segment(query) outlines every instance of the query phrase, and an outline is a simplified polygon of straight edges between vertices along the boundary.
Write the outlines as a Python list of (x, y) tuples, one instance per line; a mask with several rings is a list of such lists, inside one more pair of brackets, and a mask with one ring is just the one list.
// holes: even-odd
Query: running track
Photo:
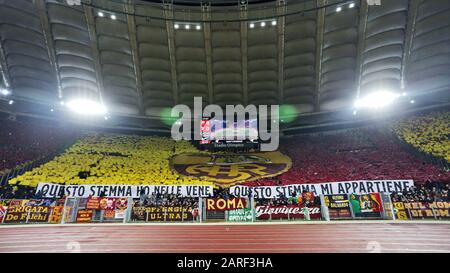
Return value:
[(56, 226), (38, 226), (26, 227), (10, 226), (0, 228), (0, 252), (194, 252), (253, 253), (326, 252), (450, 252), (450, 224), (402, 223), (340, 223), (338, 224), (291, 224), (247, 225), (106, 225), (88, 226), (84, 225)]

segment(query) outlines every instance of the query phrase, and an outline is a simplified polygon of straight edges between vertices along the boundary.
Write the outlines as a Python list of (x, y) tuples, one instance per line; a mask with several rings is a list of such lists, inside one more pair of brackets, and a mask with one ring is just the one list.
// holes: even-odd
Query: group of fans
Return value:
[(11, 169), (19, 168), (29, 162), (53, 154), (75, 139), (77, 134), (68, 129), (62, 128), (56, 128), (26, 123), (20, 123), (9, 120), (1, 120), (0, 141), (0, 177), (7, 174)]
[(153, 193), (147, 196), (144, 192), (139, 195), (139, 206), (145, 206), (160, 207), (171, 206), (176, 207), (174, 206), (193, 207), (198, 207), (198, 198), (192, 198), (188, 197), (180, 198), (173, 194), (159, 194)]
[(433, 156), (445, 159), (448, 162), (450, 162), (450, 112), (436, 112), (427, 115), (419, 116), (414, 116), (398, 123), (394, 130), (398, 136), (406, 142), (418, 149)]
[(391, 194), (391, 198), (393, 202), (434, 202), (445, 201), (450, 202), (450, 184), (446, 183), (433, 182), (429, 181), (428, 183), (420, 184), (414, 186), (409, 189), (399, 193), (395, 193)]
[(151, 184), (188, 185), (212, 185), (212, 183), (194, 177), (180, 176), (170, 168), (169, 158), (175, 154), (186, 152), (196, 152), (197, 150), (190, 142), (184, 141), (177, 142), (171, 138), (130, 135), (106, 134), (90, 134), (80, 139), (61, 155), (46, 163), (9, 181), (12, 184), (17, 184), (34, 187), (40, 182), (45, 181), (55, 183), (78, 184), (124, 184), (131, 185), (148, 184), (151, 180)]

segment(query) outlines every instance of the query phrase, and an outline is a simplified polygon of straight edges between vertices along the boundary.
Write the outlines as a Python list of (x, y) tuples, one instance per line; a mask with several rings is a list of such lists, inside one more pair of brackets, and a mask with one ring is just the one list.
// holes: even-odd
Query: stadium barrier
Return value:
[(258, 204), (254, 198), (198, 198), (195, 203), (182, 203), (169, 205), (145, 204), (140, 199), (99, 197), (58, 199), (0, 200), (0, 224), (35, 224), (98, 223), (134, 223), (175, 222), (198, 223), (206, 221), (247, 222), (268, 221), (322, 221), (363, 219), (406, 220), (450, 220), (450, 202), (392, 202), (388, 194), (371, 193), (369, 194), (354, 194), (320, 195), (320, 202), (312, 203), (307, 205), (299, 204), (280, 205), (266, 204)]

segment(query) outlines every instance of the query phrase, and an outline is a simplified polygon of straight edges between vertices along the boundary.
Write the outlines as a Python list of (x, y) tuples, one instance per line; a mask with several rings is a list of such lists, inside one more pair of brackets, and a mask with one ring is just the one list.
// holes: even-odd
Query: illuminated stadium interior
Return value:
[[(51, 238), (54, 227), (67, 228), (67, 237), (85, 236), (84, 224), (98, 225), (108, 233), (108, 223), (112, 223), (111, 234), (120, 233), (123, 227), (139, 233), (139, 228), (160, 234), (162, 242), (170, 241), (170, 232), (185, 232), (178, 246), (161, 246), (142, 234), (146, 247), (126, 241), (123, 246), (99, 235), (99, 240), (112, 252), (219, 252), (212, 244), (202, 243), (199, 248), (182, 243), (198, 230), (214, 233), (224, 227), (232, 231), (230, 236), (206, 237), (216, 242), (216, 246), (232, 244), (226, 252), (272, 252), (264, 243), (273, 244), (273, 252), (336, 252), (340, 241), (319, 250), (301, 244), (304, 237), (322, 228), (343, 229), (362, 224), (355, 246), (341, 245), (343, 252), (368, 252), (364, 229), (370, 224), (381, 231), (376, 239), (382, 246), (380, 252), (450, 252), (450, 243), (415, 245), (407, 231), (394, 249), (383, 238), (383, 228), (390, 223), (400, 234), (405, 227), (434, 229), (449, 237), (450, 230), (450, 2), (446, 0), (398, 0), (392, 1), (350, 0), (145, 0), (80, 0), (3, 0), (0, 6), (0, 252), (67, 252), (66, 240), (46, 246), (25, 241), (11, 247), (7, 241), (26, 224), (37, 231), (48, 229)], [(278, 228), (297, 235), (299, 242), (291, 246), (279, 238), (249, 247), (239, 233), (274, 234)], [(205, 111), (210, 106), (224, 110), (237, 105), (256, 109), (255, 115), (246, 112), (239, 121)], [(93, 243), (87, 241), (79, 246), (89, 252), (105, 252)], [(174, 136), (180, 129), (184, 132), (182, 141)], [(179, 221), (179, 226), (160, 225)], [(423, 222), (434, 222), (436, 227), (426, 226)], [(200, 113), (194, 98), (201, 102)], [(182, 117), (174, 109), (184, 109)], [(274, 142), (276, 149), (265, 149)], [(335, 221), (338, 225), (319, 225)], [(53, 226), (31, 226), (45, 223)]]

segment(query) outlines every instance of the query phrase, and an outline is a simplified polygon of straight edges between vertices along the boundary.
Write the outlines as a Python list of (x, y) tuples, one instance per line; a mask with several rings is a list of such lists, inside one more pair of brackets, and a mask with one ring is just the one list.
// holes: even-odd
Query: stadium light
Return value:
[(274, 20), (271, 22), (272, 26), (276, 26), (277, 25), (277, 21), (275, 20)]
[(255, 24), (254, 23), (250, 23), (249, 27), (252, 28), (256, 27), (255, 26)]
[(337, 7), (336, 12), (341, 12), (342, 11), (342, 7)]
[(381, 108), (386, 106), (390, 104), (396, 99), (399, 97), (397, 94), (387, 91), (378, 91), (380, 92), (375, 92), (355, 101), (355, 107), (358, 108)]
[(261, 22), (260, 26), (261, 24), (261, 27), (265, 27), (266, 23), (265, 22)]
[(14, 100), (9, 100), (8, 104), (10, 105), (14, 104)]
[(190, 25), (185, 25), (185, 29), (189, 30), (190, 29)]
[(83, 99), (76, 99), (67, 103), (67, 106), (73, 111), (79, 114), (86, 115), (102, 115), (106, 114), (107, 110), (105, 106), (102, 104), (94, 101)]
[(104, 17), (104, 13), (100, 11), (99, 13), (98, 11), (98, 16), (100, 17)]
[(350, 3), (349, 6), (349, 8), (354, 8), (355, 7), (355, 3)]
[(202, 28), (200, 27), (202, 26), (198, 25), (196, 27), (197, 30), (200, 30)]
[(415, 100), (411, 100), (410, 103), (413, 104), (415, 103)]
[(7, 89), (0, 89), (0, 93), (5, 96), (7, 96), (11, 94), (11, 92)]
[(177, 29), (179, 28), (179, 24), (174, 24), (174, 28)]
[(110, 18), (113, 20), (116, 20), (117, 19), (116, 15), (112, 14), (111, 14)]

